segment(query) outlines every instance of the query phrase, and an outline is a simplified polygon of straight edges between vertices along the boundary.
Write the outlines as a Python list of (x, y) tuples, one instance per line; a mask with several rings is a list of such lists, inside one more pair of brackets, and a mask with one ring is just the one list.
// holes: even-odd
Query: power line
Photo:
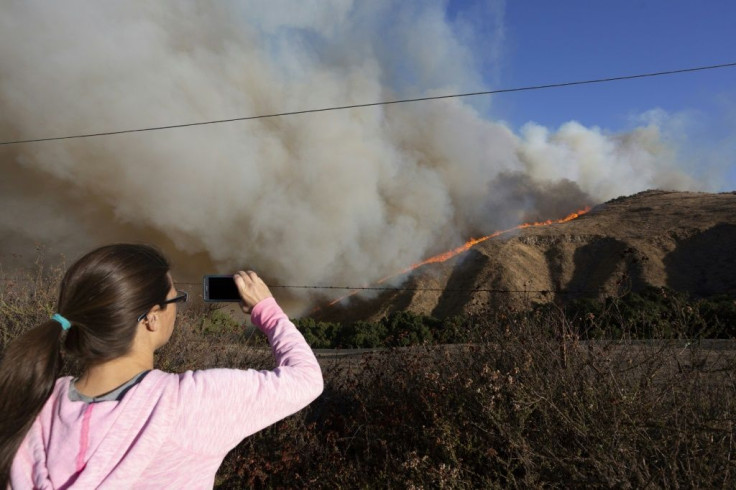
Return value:
[[(559, 289), (547, 289), (543, 290), (521, 289), (516, 290), (512, 289), (482, 288), (459, 288), (405, 287), (360, 286), (309, 285), (269, 285), (268, 287), (272, 289), (309, 289), (332, 290), (357, 291), (374, 290), (372, 291), (413, 292), (429, 291), (440, 292), (479, 292), (502, 293), (527, 293), (550, 294), (575, 294), (596, 292), (600, 292), (604, 288), (596, 288), (575, 290)], [(13, 283), (25, 283), (34, 282), (34, 279), (16, 278), (0, 278), (3, 281)], [(175, 285), (202, 286), (202, 282), (185, 282), (175, 281)]]
[[(598, 292), (604, 289), (599, 288), (580, 290), (552, 289), (541, 290), (521, 289), (517, 290), (507, 289), (485, 288), (453, 288), (407, 287), (355, 286), (311, 285), (269, 285), (268, 287), (272, 289), (309, 289), (362, 291), (366, 290), (381, 291), (391, 291), (395, 292), (414, 291), (457, 292), (481, 292), (504, 293), (528, 293), (551, 294), (570, 294), (592, 292)], [(176, 281), (176, 285), (200, 285), (203, 283), (182, 282)]]
[(527, 91), (620, 81), (671, 75), (726, 68), (735, 67), (736, 62), (640, 74), (576, 81), (492, 90), (404, 99), (320, 108), (232, 118), (143, 128), (53, 137), (38, 138), (0, 142), (0, 146), (97, 137), (152, 131), (244, 121), (340, 110), (360, 108), (425, 101), (486, 95)]
[(479, 292), (502, 293), (527, 293), (550, 294), (572, 294), (592, 292), (599, 292), (603, 288), (583, 290), (567, 290), (563, 289), (555, 290), (532, 290), (528, 289), (522, 290), (501, 289), (489, 288), (441, 288), (419, 287), (360, 287), (318, 286), (283, 286), (277, 285), (268, 287), (273, 288), (306, 289), (334, 289), (355, 291), (372, 290), (376, 291), (413, 292), (431, 291), (438, 292)]

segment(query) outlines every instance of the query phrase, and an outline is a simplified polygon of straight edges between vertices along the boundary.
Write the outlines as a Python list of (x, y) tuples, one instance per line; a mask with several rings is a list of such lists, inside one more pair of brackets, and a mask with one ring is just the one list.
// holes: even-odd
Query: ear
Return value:
[(160, 319), (159, 315), (160, 311), (159, 307), (153, 307), (142, 321), (143, 324), (146, 329), (151, 332), (154, 332), (158, 330), (160, 326)]

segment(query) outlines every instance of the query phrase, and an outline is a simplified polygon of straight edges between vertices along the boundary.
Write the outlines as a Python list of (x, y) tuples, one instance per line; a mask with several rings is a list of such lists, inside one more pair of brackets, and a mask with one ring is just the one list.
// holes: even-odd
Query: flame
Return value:
[[(472, 238), (462, 245), (453, 249), (431, 257), (420, 262), (416, 263), (397, 272), (378, 280), (375, 284), (381, 284), (391, 279), (405, 274), (425, 265), (444, 262), (468, 250), (478, 244), (501, 235), (515, 231), (528, 228), (535, 227), (566, 223), (576, 219), (590, 211), (591, 207), (587, 206), (560, 219), (551, 219), (543, 221), (523, 223), (511, 228), (494, 232), (488, 235), (478, 238)], [(351, 292), (332, 301), (323, 307), (325, 308), (333, 306), (346, 298), (357, 294), (361, 290), (352, 290)], [(322, 309), (318, 307), (311, 312), (314, 313)]]
[(434, 256), (403, 269), (399, 272), (383, 278), (376, 283), (380, 284), (397, 276), (402, 275), (428, 264), (444, 262), (468, 250), (476, 245), (485, 241), (513, 231), (527, 228), (534, 227), (565, 223), (571, 221), (588, 212), (591, 207), (587, 207), (570, 214), (563, 218), (554, 220), (550, 219), (545, 221), (524, 223), (508, 229), (497, 231), (489, 235), (478, 238), (472, 238), (462, 245), (456, 248)]

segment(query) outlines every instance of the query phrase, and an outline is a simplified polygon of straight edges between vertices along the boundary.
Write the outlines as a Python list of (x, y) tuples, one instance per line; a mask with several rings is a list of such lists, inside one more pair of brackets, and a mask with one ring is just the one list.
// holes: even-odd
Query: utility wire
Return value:
[(527, 91), (620, 81), (679, 74), (727, 68), (736, 66), (736, 62), (719, 64), (632, 75), (577, 81), (492, 90), (406, 99), (320, 108), (233, 118), (133, 129), (54, 137), (50, 137), (8, 141), (0, 142), (0, 146), (86, 138), (179, 128), (226, 123), (304, 114), (388, 105), (405, 103), (475, 96)]
[[(527, 289), (521, 290), (482, 288), (447, 288), (415, 287), (391, 287), (369, 286), (362, 287), (350, 286), (336, 286), (328, 285), (324, 286), (314, 285), (269, 285), (268, 287), (273, 289), (277, 288), (288, 289), (314, 289), (337, 290), (364, 291), (362, 290), (389, 291), (399, 292), (408, 291), (429, 291), (452, 292), (481, 292), (504, 293), (533, 293), (548, 294), (598, 292), (604, 288), (599, 288), (580, 290), (567, 290), (563, 289), (549, 290), (533, 290)], [(203, 283), (179, 282), (177, 280), (176, 284), (181, 285), (200, 285)]]
[[(585, 293), (600, 292), (604, 288), (578, 289), (574, 290), (558, 289), (536, 290), (526, 289), (520, 290), (485, 288), (446, 288), (412, 287), (391, 287), (369, 286), (359, 287), (355, 286), (311, 285), (269, 285), (268, 287), (272, 289), (309, 289), (362, 291), (365, 290), (401, 292), (406, 291), (464, 292), (518, 293), (561, 294)], [(10, 283), (27, 283), (35, 281), (33, 279), (17, 278), (0, 278), (0, 280)], [(176, 281), (176, 285), (199, 286), (203, 284), (200, 282), (184, 282)]]
[(277, 285), (268, 287), (273, 288), (308, 289), (335, 289), (355, 291), (371, 290), (380, 291), (392, 291), (396, 292), (413, 291), (458, 292), (480, 292), (503, 293), (520, 293), (559, 294), (579, 293), (590, 292), (597, 292), (602, 290), (602, 288), (585, 290), (515, 290), (484, 288), (433, 288), (411, 287), (349, 287), (327, 286), (281, 286)]

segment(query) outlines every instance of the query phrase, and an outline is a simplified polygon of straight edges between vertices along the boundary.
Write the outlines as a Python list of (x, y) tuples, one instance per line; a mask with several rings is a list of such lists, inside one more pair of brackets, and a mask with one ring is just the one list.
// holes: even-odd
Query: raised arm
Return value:
[(322, 392), (323, 384), (321, 369), (312, 351), (300, 333), (272, 297), (269, 290), (256, 274), (240, 272), (235, 277), (243, 298), (242, 309), (250, 314), (253, 322), (267, 337), (275, 358), (276, 367), (272, 370), (257, 371), (253, 370), (217, 369), (189, 372), (180, 375), (181, 415), (182, 425), (189, 433), (187, 437), (182, 434), (182, 445), (192, 444), (192, 450), (213, 454), (230, 450), (244, 438), (305, 407)]

